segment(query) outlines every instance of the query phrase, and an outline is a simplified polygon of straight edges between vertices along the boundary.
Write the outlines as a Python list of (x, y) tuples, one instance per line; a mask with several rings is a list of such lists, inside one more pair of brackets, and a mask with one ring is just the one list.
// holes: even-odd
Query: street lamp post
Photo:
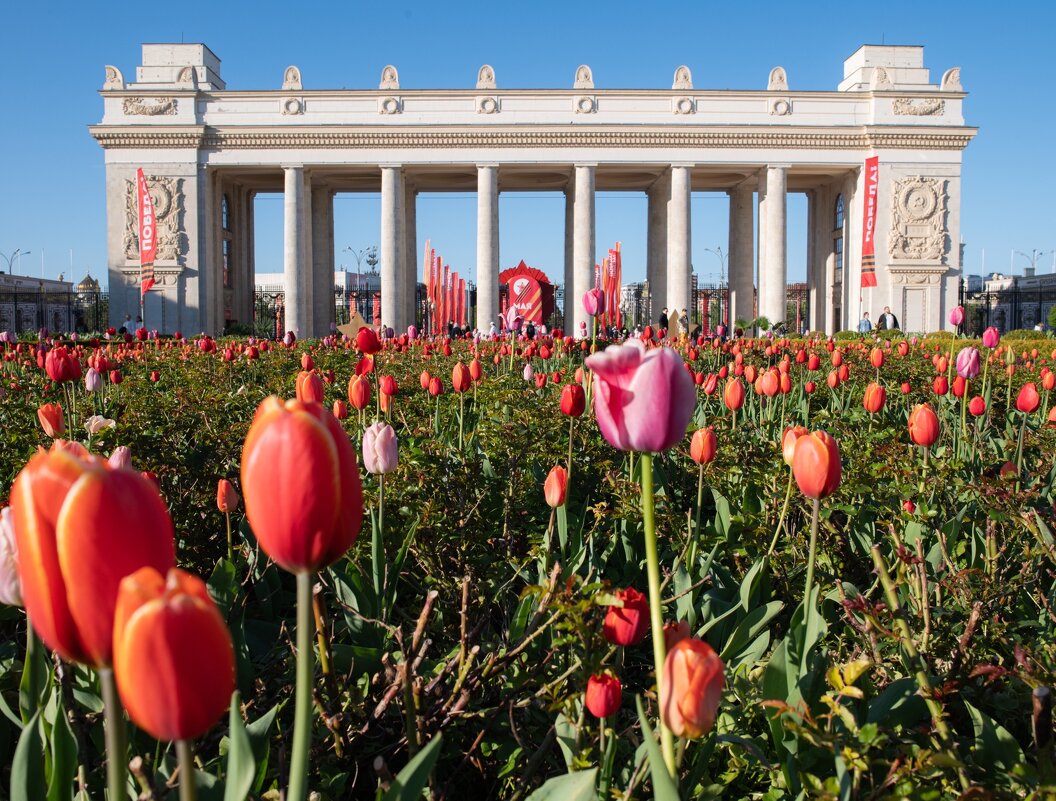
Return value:
[(1030, 261), (1032, 272), (1037, 275), (1036, 266), (1037, 268), (1037, 263), (1043, 256), (1051, 254), (1056, 254), (1056, 250), (1049, 250), (1045, 251), (1037, 249), (1032, 249), (1030, 254), (1020, 251), (1016, 251), (1014, 252)]
[(726, 262), (728, 257), (728, 253), (723, 251), (720, 245), (715, 248), (708, 248), (704, 250), (717, 256), (720, 262), (719, 300), (720, 306), (720, 322), (729, 329), (729, 323), (726, 318), (729, 312), (729, 298), (727, 298), (724, 311), (722, 304), (723, 287), (725, 283)]
[(19, 248), (12, 252), (10, 256), (6, 256), (2, 253), (0, 253), (0, 258), (4, 259), (7, 265), (9, 274), (15, 275), (15, 264), (17, 263), (20, 268), (20, 258), (25, 255), (29, 255), (32, 251), (25, 250), (25, 251)]

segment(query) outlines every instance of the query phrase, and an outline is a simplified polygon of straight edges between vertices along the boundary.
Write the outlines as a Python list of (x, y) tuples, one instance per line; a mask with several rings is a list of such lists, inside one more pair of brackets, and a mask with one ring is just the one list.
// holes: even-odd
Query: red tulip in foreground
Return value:
[(912, 411), (908, 420), (908, 428), (911, 440), (916, 445), (927, 448), (934, 444), (939, 435), (939, 421), (937, 416), (928, 404), (918, 404)]
[(603, 632), (606, 639), (613, 644), (624, 646), (638, 645), (645, 637), (649, 627), (649, 605), (645, 595), (633, 588), (619, 589), (612, 594), (622, 602), (623, 606), (609, 606), (603, 625)]
[(605, 351), (588, 357), (586, 363), (595, 375), (594, 408), (600, 430), (608, 442), (618, 449), (651, 453), (666, 450), (678, 443), (684, 435), (696, 403), (695, 384), (685, 370), (680, 356), (671, 348), (659, 348), (647, 352), (640, 340), (632, 339), (627, 344), (610, 346)]
[(820, 430), (801, 437), (796, 441), (792, 466), (793, 473), (798, 486), (805, 496), (815, 499), (820, 499), (831, 494), (838, 488), (842, 475), (842, 465), (838, 446), (835, 440), (825, 432)]
[(622, 687), (618, 678), (608, 672), (591, 675), (588, 681), (584, 699), (585, 706), (591, 714), (600, 719), (609, 717), (618, 711), (622, 702)]
[(1040, 397), (1034, 382), (1030, 382), (1023, 385), (1018, 394), (1015, 403), (1016, 409), (1025, 414), (1031, 414), (1039, 408), (1040, 404)]
[(175, 568), (170, 570), (166, 577), (151, 567), (144, 567), (121, 581), (114, 622), (114, 670), (122, 702), (135, 723), (159, 740), (189, 740), (204, 734), (228, 707), (235, 683), (234, 654), (230, 634), (204, 583), (198, 578)]
[(247, 436), (242, 455), (241, 480), (247, 517), (261, 547), (280, 566), (292, 573), (313, 572), (334, 562), (355, 542), (362, 520), (362, 496), (356, 455), (347, 435), (330, 412), (319, 405), (292, 401), (284, 403), (274, 396), (261, 402)]
[(164, 573), (176, 563), (173, 530), (168, 512), (154, 485), (134, 470), (113, 467), (75, 443), (56, 441), (50, 450), (33, 456), (17, 477), (11, 491), (11, 504), (25, 607), (35, 629), (47, 645), (68, 660), (101, 667), (111, 664), (114, 612), (120, 581), (127, 575), (146, 565)]
[(664, 674), (660, 692), (661, 719), (675, 735), (693, 739), (698, 738), (710, 731), (714, 724), (724, 685), (724, 666), (720, 658), (708, 643), (695, 638), (687, 638), (679, 641), (668, 651), (663, 670)]

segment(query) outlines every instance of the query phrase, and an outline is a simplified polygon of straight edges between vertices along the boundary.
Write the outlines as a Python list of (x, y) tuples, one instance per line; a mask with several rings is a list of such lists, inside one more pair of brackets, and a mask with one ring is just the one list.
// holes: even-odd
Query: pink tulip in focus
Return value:
[(397, 442), (395, 432), (391, 426), (380, 422), (376, 422), (364, 431), (362, 452), (364, 468), (370, 473), (375, 475), (389, 473), (397, 467)]
[(956, 358), (956, 373), (962, 378), (968, 380), (973, 379), (979, 374), (980, 368), (980, 355), (978, 350), (973, 347), (969, 346), (962, 349), (958, 354)]
[(618, 449), (645, 452), (658, 452), (671, 448), (683, 438), (696, 404), (695, 385), (677, 352), (667, 347), (648, 350), (638, 339), (631, 339), (626, 344), (609, 346), (606, 350), (588, 357), (586, 363), (595, 375), (594, 410), (600, 430), (608, 442)]
[(583, 294), (583, 303), (584, 309), (589, 316), (594, 317), (604, 312), (605, 303), (602, 291), (594, 287)]
[(950, 311), (949, 318), (950, 324), (954, 326), (960, 326), (964, 319), (965, 312), (963, 306), (958, 306)]
[(1000, 341), (1000, 334), (997, 328), (993, 326), (989, 326), (982, 334), (982, 342), (984, 346), (991, 349), (996, 348)]

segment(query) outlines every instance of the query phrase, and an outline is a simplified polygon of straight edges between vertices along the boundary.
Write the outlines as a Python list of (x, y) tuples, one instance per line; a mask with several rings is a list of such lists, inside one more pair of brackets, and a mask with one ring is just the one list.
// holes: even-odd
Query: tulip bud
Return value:
[(982, 333), (982, 344), (986, 347), (992, 349), (997, 347), (1000, 341), (1000, 333), (996, 327), (990, 326)]
[(37, 411), (38, 420), (46, 435), (54, 439), (62, 436), (65, 431), (65, 423), (63, 410), (61, 405), (58, 402), (42, 404)]
[(619, 679), (609, 673), (592, 674), (588, 680), (584, 700), (584, 704), (590, 713), (600, 719), (609, 717), (618, 711), (622, 702), (622, 687)]
[(986, 404), (984, 398), (977, 395), (970, 399), (968, 406), (968, 410), (971, 415), (975, 417), (979, 417), (986, 413)]
[(21, 580), (19, 575), (17, 547), (11, 508), (5, 506), (0, 512), (0, 604), (12, 606), (23, 606), (23, 601)]
[(364, 410), (369, 403), (371, 396), (371, 388), (368, 380), (365, 376), (359, 375), (355, 375), (350, 379), (348, 387), (348, 401), (351, 406), (358, 410)]
[(397, 439), (393, 428), (389, 425), (380, 422), (376, 422), (364, 430), (362, 445), (364, 468), (370, 473), (375, 475), (388, 473), (395, 469), (398, 462)]
[(1040, 398), (1035, 383), (1030, 382), (1023, 385), (1018, 394), (1015, 404), (1017, 410), (1026, 414), (1030, 414), (1037, 410), (1040, 404)]
[(585, 393), (583, 387), (577, 383), (565, 385), (562, 389), (560, 407), (563, 414), (570, 417), (578, 417), (582, 415), (585, 409)]
[(587, 291), (583, 296), (583, 306), (588, 316), (595, 317), (604, 312), (605, 304), (604, 294), (598, 288), (594, 288)]
[(614, 605), (609, 607), (603, 622), (603, 634), (610, 643), (623, 646), (631, 646), (639, 644), (645, 637), (649, 627), (649, 605), (645, 595), (633, 588), (615, 590), (614, 597), (623, 603), (622, 607)]
[(879, 369), (883, 366), (884, 360), (884, 352), (878, 347), (874, 347), (870, 353), (870, 361), (874, 368)]
[(707, 464), (714, 460), (717, 450), (717, 439), (712, 426), (696, 430), (691, 440), (690, 453), (692, 460), (699, 465)]
[(911, 514), (915, 513), (916, 508), (915, 503), (911, 500), (906, 500), (903, 504), (903, 508), (907, 513)]
[(379, 391), (383, 394), (389, 396), (395, 396), (398, 392), (398, 386), (393, 376), (389, 375), (379, 377)]
[(428, 391), (431, 378), (430, 373), (424, 369), (420, 375), (420, 385), (422, 389)]
[(958, 375), (965, 379), (973, 379), (980, 373), (980, 353), (976, 348), (969, 346), (962, 349), (958, 354), (956, 358), (955, 368)]
[(312, 370), (299, 372), (295, 385), (295, 395), (298, 400), (305, 403), (322, 403), (324, 399), (324, 390), (321, 379), (316, 371)]
[[(472, 380), (466, 365), (459, 361), (454, 366), (452, 370), (452, 389), (459, 394), (465, 392), (470, 388)], [(524, 380), (530, 380), (530, 377)]]
[(339, 399), (334, 401), (332, 408), (332, 413), (336, 419), (343, 420), (347, 418), (348, 414), (348, 407), (345, 401)]
[(443, 385), (439, 378), (434, 376), (430, 380), (428, 391), (431, 396), (436, 397), (443, 393)]
[(938, 417), (928, 404), (918, 404), (912, 411), (908, 420), (908, 427), (911, 439), (916, 446), (929, 447), (938, 439), (940, 427)]
[(228, 514), (233, 512), (238, 508), (241, 498), (229, 480), (221, 478), (218, 482), (216, 503), (218, 510), (222, 513)]
[(115, 448), (111, 454), (107, 461), (112, 467), (123, 468), (131, 468), (131, 449), (127, 446), (122, 445)]
[(955, 327), (959, 327), (964, 319), (965, 312), (963, 306), (959, 305), (950, 311), (949, 318), (950, 324)]
[(97, 369), (90, 367), (85, 374), (85, 387), (87, 392), (92, 393), (99, 391), (102, 387), (102, 377)]
[(793, 474), (801, 492), (807, 497), (818, 499), (828, 496), (838, 488), (842, 475), (842, 465), (838, 446), (835, 440), (824, 431), (818, 430), (798, 439), (795, 446), (792, 466)]
[(678, 642), (668, 651), (663, 668), (663, 680), (660, 685), (660, 701), (661, 717), (666, 726), (678, 737), (693, 739), (703, 736), (713, 727), (724, 684), (724, 666), (720, 658), (708, 643), (695, 638), (687, 638)]
[(724, 390), (724, 402), (727, 408), (733, 411), (737, 411), (743, 406), (745, 399), (745, 390), (739, 379), (733, 378), (727, 381)]
[(544, 494), (546, 502), (550, 507), (555, 509), (564, 505), (567, 498), (567, 472), (563, 466), (556, 465), (550, 471), (544, 483)]

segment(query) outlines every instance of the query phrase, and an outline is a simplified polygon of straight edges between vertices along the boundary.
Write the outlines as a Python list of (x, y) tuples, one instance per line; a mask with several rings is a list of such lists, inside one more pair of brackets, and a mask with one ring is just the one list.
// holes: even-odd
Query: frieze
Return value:
[(926, 116), (941, 115), (945, 109), (945, 100), (936, 98), (918, 99), (902, 97), (893, 100), (893, 110), (895, 115)]
[(126, 97), (123, 102), (123, 110), (126, 115), (135, 116), (143, 115), (150, 116), (158, 116), (175, 115), (177, 111), (177, 98), (160, 98)]
[(946, 183), (944, 179), (914, 176), (897, 180), (892, 191), (892, 224), (888, 243), (889, 255), (894, 260), (909, 260), (941, 262), (946, 252)]
[[(185, 235), (183, 229), (184, 199), (182, 178), (146, 176), (147, 186), (154, 203), (157, 226), (157, 245), (156, 258), (160, 261), (177, 261), (185, 248)], [(124, 238), (124, 251), (126, 259), (139, 260), (138, 212), (135, 180), (129, 179), (126, 183), (126, 208)]]

